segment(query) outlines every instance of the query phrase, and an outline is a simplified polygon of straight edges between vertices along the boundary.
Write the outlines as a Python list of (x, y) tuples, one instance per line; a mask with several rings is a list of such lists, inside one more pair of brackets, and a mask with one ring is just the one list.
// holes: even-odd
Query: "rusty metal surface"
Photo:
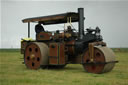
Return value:
[(21, 41), (21, 54), (24, 54), (26, 46), (31, 42), (29, 41)]
[(71, 40), (73, 41), (66, 42), (67, 50), (70, 55), (74, 55), (75, 51), (74, 48), (75, 40)]
[(101, 45), (102, 46), (106, 46), (106, 43), (99, 41), (101, 42), (95, 42), (89, 43), (89, 47), (88, 45), (89, 49), (89, 50), (90, 56), (89, 54), (91, 61), (92, 62), (93, 62), (94, 52), (94, 47), (97, 46)]
[(21, 54), (24, 54), (25, 49), (28, 43), (26, 41), (22, 41), (24, 42), (21, 42)]
[(65, 58), (65, 47), (64, 43), (60, 43), (59, 46), (59, 64), (62, 65), (66, 63)]
[(42, 43), (32, 42), (34, 43), (31, 43), (26, 47), (25, 52), (24, 59), (26, 66), (30, 69), (39, 69), (40, 67), (40, 66), (44, 65), (48, 65), (48, 50), (49, 52), (48, 47), (46, 44)]
[[(94, 48), (94, 63), (92, 64), (83, 64), (84, 69), (88, 72), (93, 73), (101, 73), (108, 72), (112, 70), (115, 64), (116, 63), (111, 62), (114, 61), (115, 61), (115, 56), (111, 49), (107, 48), (108, 47), (97, 46), (95, 47)], [(87, 63), (91, 61), (89, 56), (90, 54), (89, 55), (89, 50), (87, 50), (84, 55), (83, 58), (83, 62), (86, 62)], [(97, 62), (101, 63), (103, 64), (94, 64)], [(110, 63), (107, 63), (108, 62)]]
[(46, 40), (50, 40), (52, 37), (52, 33), (48, 32), (41, 32), (37, 34), (36, 39), (37, 40), (39, 41), (44, 40), (42, 41)]
[(66, 63), (65, 58), (65, 47), (64, 43), (50, 43), (49, 48), (49, 64), (56, 65), (64, 65)]
[[(108, 62), (115, 61), (115, 57), (116, 57), (114, 53), (110, 48), (104, 47), (96, 47), (99, 49), (104, 53), (105, 58), (105, 62)], [(114, 67), (115, 65), (115, 63), (107, 63), (104, 68), (102, 72), (102, 73), (111, 71)]]
[(55, 65), (56, 64), (57, 66), (58, 62), (58, 44), (56, 43), (50, 43), (49, 48), (49, 64), (51, 64)]
[[(104, 64), (97, 65), (93, 64), (91, 65), (87, 65), (83, 64), (84, 69), (88, 72), (93, 73), (98, 73), (102, 72), (102, 71), (104, 68)], [(95, 48), (94, 49), (94, 55), (93, 59), (94, 57), (94, 62), (105, 62), (105, 58), (104, 55), (99, 49)], [(87, 62), (87, 63), (91, 61), (90, 58), (89, 50), (87, 50), (84, 55), (83, 58), (83, 62)]]
[(66, 23), (67, 21), (67, 17), (71, 17), (72, 21), (73, 22), (77, 22), (78, 20), (78, 13), (73, 12), (69, 12), (67, 13), (59, 14), (55, 15), (43, 16), (38, 17), (28, 18), (21, 20), (25, 23), (30, 22), (40, 22), (45, 25), (52, 24)]

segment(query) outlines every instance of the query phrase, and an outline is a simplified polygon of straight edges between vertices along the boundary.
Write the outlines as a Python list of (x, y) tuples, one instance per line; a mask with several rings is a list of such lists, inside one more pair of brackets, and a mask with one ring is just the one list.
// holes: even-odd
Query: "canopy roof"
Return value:
[(36, 17), (28, 18), (21, 20), (24, 22), (22, 23), (33, 22), (39, 22), (45, 25), (53, 24), (66, 23), (67, 22), (67, 18), (70, 17), (71, 17), (71, 22), (77, 22), (79, 19), (79, 14), (74, 12), (69, 12), (67, 13), (58, 14), (54, 15), (44, 16)]

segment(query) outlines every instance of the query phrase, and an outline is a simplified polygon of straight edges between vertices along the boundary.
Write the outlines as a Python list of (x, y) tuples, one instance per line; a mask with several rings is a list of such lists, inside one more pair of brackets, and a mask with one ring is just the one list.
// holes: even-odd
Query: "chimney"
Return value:
[(84, 29), (84, 8), (78, 8), (79, 20), (78, 24), (79, 26), (79, 39), (83, 39)]

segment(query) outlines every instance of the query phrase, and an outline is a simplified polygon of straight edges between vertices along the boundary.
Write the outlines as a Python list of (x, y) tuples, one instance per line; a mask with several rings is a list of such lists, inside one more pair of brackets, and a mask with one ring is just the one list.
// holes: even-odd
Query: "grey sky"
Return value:
[[(25, 18), (32, 17), (49, 15), (62, 13), (69, 12), (77, 12), (77, 8), (82, 7), (84, 8), (84, 13), (86, 18), (85, 21), (85, 28), (90, 27), (94, 28), (98, 25), (101, 29), (101, 33), (103, 37), (105, 42), (107, 43), (109, 47), (128, 47), (128, 5), (128, 1), (119, 1), (121, 0), (115, 1), (93, 1), (95, 0), (87, 1), (82, 1), (84, 0), (76, 1), (78, 0), (72, 1), (43, 1), (37, 0), (39, 1), (32, 0), (34, 1), (29, 0), (25, 1), (26, 0), (3, 0), (0, 6), (1, 6), (1, 22), (1, 29), (0, 33), (1, 39), (0, 44), (1, 44), (0, 48), (12, 48), (10, 47), (16, 48), (20, 48), (20, 39), (24, 37), (27, 37), (27, 24), (22, 23), (21, 20)], [(53, 25), (45, 26), (43, 27), (47, 30), (63, 29), (63, 24), (58, 24), (60, 25)], [(31, 26), (31, 37), (35, 39), (35, 35), (34, 26), (35, 24), (32, 23)], [(78, 23), (74, 24), (72, 25), (74, 25), (76, 29), (78, 29), (77, 24)]]

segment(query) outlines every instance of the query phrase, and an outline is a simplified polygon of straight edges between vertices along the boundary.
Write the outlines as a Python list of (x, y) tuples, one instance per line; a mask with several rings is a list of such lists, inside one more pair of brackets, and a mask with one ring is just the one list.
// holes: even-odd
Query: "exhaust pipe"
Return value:
[(83, 39), (84, 31), (84, 8), (78, 8), (79, 20), (78, 24), (79, 26), (79, 39)]

